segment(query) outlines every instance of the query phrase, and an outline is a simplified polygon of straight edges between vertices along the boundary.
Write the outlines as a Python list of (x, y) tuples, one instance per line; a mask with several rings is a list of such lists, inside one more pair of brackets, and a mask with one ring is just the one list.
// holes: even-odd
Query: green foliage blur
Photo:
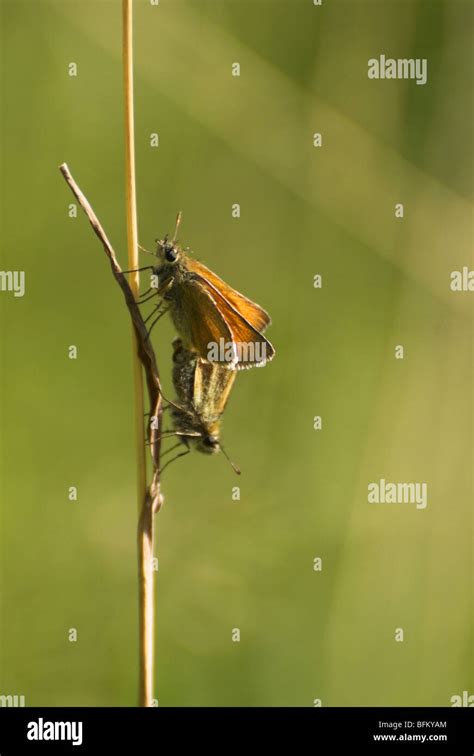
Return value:
[[(152, 249), (155, 238), (173, 230), (177, 210), (184, 211), (180, 240), (220, 276), (266, 308), (274, 319), (268, 335), (278, 351), (271, 365), (239, 374), (224, 418), (223, 444), (243, 472), (238, 479), (224, 458), (194, 454), (176, 462), (164, 474), (165, 505), (157, 520), (157, 695), (160, 706), (312, 706), (315, 698), (328, 706), (448, 706), (451, 696), (472, 689), (472, 546), (472, 320), (468, 294), (450, 291), (450, 272), (471, 264), (472, 124), (472, 4), (442, 0), (343, 1), (315, 7), (311, 0), (161, 0), (158, 6), (142, 0), (135, 7), (135, 92), (138, 213), (141, 245)], [(1, 269), (26, 272), (26, 296), (1, 293), (1, 622), (0, 693), (25, 695), (27, 705), (135, 706), (137, 683), (136, 483), (129, 316), (102, 249), (81, 211), (69, 218), (70, 193), (57, 169), (65, 160), (99, 216), (125, 268), (126, 250), (120, 2), (1, 0)], [(368, 80), (367, 61), (380, 56), (428, 58), (428, 82)], [(428, 506), (368, 504), (367, 484), (379, 480), (428, 483)], [(166, 392), (170, 395), (172, 323), (162, 320), (153, 335)], [(404, 203), (404, 219), (395, 218), (395, 203)], [(78, 486), (78, 501), (67, 499), (70, 486)], [(241, 219), (231, 218), (232, 204), (241, 205)], [(78, 346), (78, 360), (68, 359), (69, 345)], [(396, 344), (404, 346), (404, 360), (394, 359)], [(240, 628), (241, 643), (231, 642), (232, 628)], [(67, 640), (70, 627), (79, 631), (76, 644)], [(70, 62), (77, 63), (77, 78), (67, 75)], [(322, 134), (322, 148), (313, 147), (313, 134)], [(159, 134), (159, 148), (149, 146), (152, 133)], [(322, 289), (312, 286), (315, 274), (322, 274)], [(404, 642), (395, 642), (395, 629), (404, 629)], [(322, 417), (322, 430), (313, 430), (314, 416)], [(240, 63), (241, 77), (231, 76), (234, 62)], [(314, 558), (322, 558), (322, 572), (313, 570)]]

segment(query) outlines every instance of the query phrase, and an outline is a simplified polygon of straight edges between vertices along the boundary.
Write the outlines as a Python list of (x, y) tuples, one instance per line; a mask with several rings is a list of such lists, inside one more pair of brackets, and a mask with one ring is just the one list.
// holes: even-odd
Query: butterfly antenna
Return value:
[(173, 243), (176, 242), (178, 232), (182, 217), (182, 211), (179, 211), (177, 215), (176, 226), (173, 241)]
[(155, 253), (148, 250), (139, 244), (138, 243), (138, 248), (140, 251), (145, 253), (154, 257), (156, 257), (156, 255)]
[(241, 474), (241, 470), (234, 464), (226, 452), (222, 444), (219, 444), (219, 446), (224, 455), (230, 464), (235, 473), (239, 475)]

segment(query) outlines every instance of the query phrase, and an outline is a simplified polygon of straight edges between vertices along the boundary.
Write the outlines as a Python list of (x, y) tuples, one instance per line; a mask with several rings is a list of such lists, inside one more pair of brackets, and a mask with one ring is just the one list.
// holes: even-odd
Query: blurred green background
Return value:
[[(472, 4), (449, 0), (347, 1), (314, 6), (311, 0), (161, 0), (157, 7), (144, 0), (135, 6), (136, 143), (140, 242), (146, 247), (173, 227), (177, 210), (184, 211), (180, 240), (223, 278), (268, 309), (274, 320), (268, 335), (278, 351), (272, 365), (239, 375), (226, 413), (223, 437), (227, 450), (244, 472), (238, 480), (224, 458), (193, 454), (171, 466), (164, 476), (165, 505), (157, 520), (157, 695), (161, 706), (311, 706), (318, 697), (324, 706), (411, 705), (448, 706), (453, 695), (472, 690), (472, 321), (469, 294), (450, 292), (450, 272), (472, 264)], [(56, 167), (64, 160), (93, 205), (126, 268), (120, 2), (2, 2), (1, 269), (26, 271), (26, 296), (1, 293), (1, 694), (25, 695), (27, 705), (135, 705), (137, 672), (136, 521), (130, 325), (128, 314), (100, 246), (83, 214), (67, 217), (72, 197)], [(367, 60), (380, 56), (428, 58), (428, 83), (368, 80)], [(379, 480), (428, 483), (428, 506), (367, 504), (367, 484)], [(162, 320), (153, 333), (161, 371), (169, 395), (172, 325)], [(396, 202), (405, 204), (404, 220), (393, 217)], [(405, 346), (405, 360), (393, 359), (397, 343)], [(323, 148), (313, 148), (313, 133), (323, 133)], [(241, 203), (241, 219), (231, 218), (232, 203)], [(78, 486), (78, 502), (68, 501), (69, 486)], [(78, 360), (67, 359), (70, 344), (78, 345)], [(313, 416), (322, 415), (323, 430), (313, 431)], [(151, 133), (159, 133), (159, 148), (149, 147)], [(230, 74), (234, 61), (242, 65), (239, 79)], [(312, 287), (316, 273), (323, 275), (323, 289)], [(405, 629), (404, 643), (393, 640), (398, 627)], [(241, 643), (231, 642), (232, 628), (241, 630)], [(67, 75), (70, 62), (78, 64), (77, 78)], [(77, 643), (67, 640), (71, 627), (78, 628)], [(323, 558), (322, 572), (312, 570), (317, 556)], [(236, 484), (241, 488), (240, 502), (231, 498)]]

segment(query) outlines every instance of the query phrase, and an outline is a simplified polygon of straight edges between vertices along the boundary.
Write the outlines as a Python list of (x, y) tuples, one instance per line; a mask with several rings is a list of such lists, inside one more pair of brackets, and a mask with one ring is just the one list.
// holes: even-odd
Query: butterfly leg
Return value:
[(148, 291), (141, 295), (140, 296), (140, 301), (137, 301), (137, 304), (140, 306), (158, 295), (158, 289), (155, 289), (153, 293), (148, 296), (144, 298), (144, 294), (150, 292), (150, 288)]
[[(173, 407), (178, 410), (182, 411), (183, 409), (182, 407), (166, 397), (161, 390), (160, 392), (162, 400), (166, 403), (162, 408), (162, 412), (164, 412), (171, 407)], [(150, 412), (146, 412), (145, 414), (144, 412), (144, 417), (151, 417), (155, 418), (154, 414), (152, 417)]]
[[(165, 430), (155, 436), (154, 441), (156, 441), (167, 440), (167, 439), (178, 435), (176, 431), (174, 430)], [(152, 442), (146, 438), (145, 442), (145, 446), (150, 446)]]
[(163, 304), (163, 299), (151, 312), (145, 319), (144, 322), (145, 324), (158, 313)]
[[(160, 287), (150, 286), (146, 291), (139, 295), (139, 297), (142, 301), (137, 303), (139, 305), (157, 295), (161, 296), (163, 300), (165, 293), (170, 289), (173, 282), (173, 279), (170, 280)], [(153, 291), (153, 294), (149, 295), (146, 299), (142, 299), (151, 291)]]
[[(160, 312), (154, 321), (153, 322), (148, 331), (147, 337), (147, 341), (150, 338), (151, 334), (153, 328), (162, 316), (170, 309), (168, 305), (161, 313)], [(158, 308), (161, 307), (161, 303)], [(148, 317), (147, 320), (149, 319)]]
[(184, 451), (178, 454), (172, 459), (165, 463), (166, 464), (162, 467), (161, 467), (159, 472), (161, 476), (166, 467), (167, 467), (173, 462), (179, 458), (185, 456), (190, 453), (191, 450), (189, 448)]
[(170, 447), (165, 451), (161, 453), (161, 458), (162, 458), (169, 453), (174, 450), (178, 448), (178, 447), (182, 447), (182, 441), (179, 441), (178, 443)]
[[(142, 301), (137, 301), (138, 306), (148, 301), (157, 295), (159, 297), (160, 301), (157, 307), (160, 307), (164, 300), (166, 294), (172, 286), (174, 279), (171, 279), (163, 285), (159, 287), (151, 287), (145, 292), (138, 297)], [(152, 290), (154, 292), (145, 298), (142, 298)]]
[(147, 270), (154, 270), (154, 266), (144, 266), (146, 267), (135, 268), (137, 269), (124, 270), (120, 271), (124, 274), (128, 274), (130, 273), (141, 272)]

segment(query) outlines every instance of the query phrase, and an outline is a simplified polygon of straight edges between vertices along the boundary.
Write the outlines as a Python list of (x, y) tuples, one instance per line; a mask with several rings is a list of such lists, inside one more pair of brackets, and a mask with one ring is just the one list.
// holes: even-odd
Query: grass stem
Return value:
[[(137, 536), (138, 554), (139, 608), (139, 705), (147, 707), (152, 705), (154, 668), (154, 624), (155, 620), (154, 575), (152, 566), (153, 552), (153, 512), (149, 504), (147, 493), (144, 419), (144, 400), (142, 367), (138, 355), (137, 335), (134, 328), (132, 335), (133, 347), (134, 399), (136, 434), (137, 490), (139, 515)], [(134, 132), (133, 54), (133, 0), (122, 0), (123, 18), (123, 61), (125, 124), (125, 168), (128, 256), (128, 268), (133, 271), (129, 275), (129, 282), (133, 295), (138, 299), (139, 289), (138, 230), (137, 223)]]

